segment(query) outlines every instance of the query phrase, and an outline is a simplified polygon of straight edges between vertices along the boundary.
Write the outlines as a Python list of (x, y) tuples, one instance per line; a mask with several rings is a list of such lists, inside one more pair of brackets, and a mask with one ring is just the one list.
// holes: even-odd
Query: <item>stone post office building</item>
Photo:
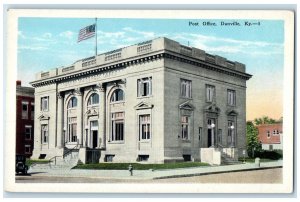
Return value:
[(57, 68), (36, 74), (36, 80), (31, 83), (35, 88), (35, 126), (34, 149), (32, 158), (44, 158), (49, 159), (55, 156), (62, 156), (67, 150), (74, 149), (79, 153), (79, 157), (84, 163), (88, 162), (90, 151), (98, 151), (98, 161), (127, 162), (147, 161), (153, 163), (159, 163), (177, 161), (198, 161), (213, 157), (209, 150), (216, 151), (221, 148), (225, 153), (227, 148), (232, 148), (236, 154), (241, 153), (241, 148), (245, 148), (246, 140), (246, 81), (252, 76), (245, 72), (245, 65), (238, 62), (233, 62), (219, 56), (211, 55), (202, 50), (180, 44), (167, 38), (158, 38), (77, 61), (70, 66)]

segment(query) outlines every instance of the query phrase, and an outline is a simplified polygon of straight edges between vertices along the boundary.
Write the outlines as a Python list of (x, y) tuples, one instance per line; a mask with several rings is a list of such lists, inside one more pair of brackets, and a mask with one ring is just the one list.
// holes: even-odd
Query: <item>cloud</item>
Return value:
[(98, 31), (97, 33), (99, 37), (103, 37), (108, 38), (112, 37), (115, 38), (123, 38), (125, 36), (125, 32), (119, 32), (121, 31), (115, 32), (108, 32)]
[(18, 31), (18, 37), (22, 38), (23, 39), (27, 38), (26, 37), (23, 33), (22, 31)]
[(129, 32), (134, 33), (140, 35), (141, 35), (145, 38), (153, 38), (155, 37), (155, 33), (153, 32), (147, 32), (133, 29), (130, 27), (124, 27), (123, 30)]
[(52, 38), (52, 34), (47, 32), (46, 34), (45, 32), (42, 36), (44, 39), (48, 39)]
[(37, 46), (31, 45), (33, 46), (29, 46), (21, 45), (23, 46), (19, 46), (18, 49), (19, 50), (28, 50), (35, 51), (46, 50), (49, 48), (41, 46)]
[(205, 50), (207, 52), (211, 52), (215, 54), (235, 54), (240, 53), (240, 54), (256, 56), (259, 55), (274, 55), (283, 54), (283, 44), (279, 43), (271, 43), (263, 41), (254, 41), (240, 40), (229, 38), (210, 36), (200, 34), (183, 33), (173, 34), (169, 35), (169, 37), (175, 40), (183, 41), (187, 43), (188, 41), (191, 46)]
[(58, 35), (61, 37), (69, 39), (69, 40), (73, 39), (74, 33), (75, 32), (69, 31), (64, 31), (66, 32), (62, 32)]
[(32, 36), (27, 33), (26, 34), (22, 31), (18, 31), (18, 37), (23, 40), (26, 40), (26, 42), (40, 42), (55, 43), (55, 40), (53, 40), (53, 36), (52, 33), (47, 32), (33, 36)]

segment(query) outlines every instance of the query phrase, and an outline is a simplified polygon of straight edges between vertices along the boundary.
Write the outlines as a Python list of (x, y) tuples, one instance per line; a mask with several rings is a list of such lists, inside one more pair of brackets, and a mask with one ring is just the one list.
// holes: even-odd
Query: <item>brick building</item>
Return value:
[(27, 156), (25, 157), (29, 157), (32, 155), (34, 135), (34, 88), (21, 86), (21, 81), (17, 81), (16, 84), (17, 84), (16, 89), (16, 153), (19, 154), (23, 154)]
[(282, 123), (278, 123), (274, 124), (265, 124), (259, 125), (257, 126), (258, 130), (258, 138), (262, 145), (262, 149), (267, 150), (271, 150), (278, 149), (282, 150), (282, 137), (283, 133), (282, 128)]

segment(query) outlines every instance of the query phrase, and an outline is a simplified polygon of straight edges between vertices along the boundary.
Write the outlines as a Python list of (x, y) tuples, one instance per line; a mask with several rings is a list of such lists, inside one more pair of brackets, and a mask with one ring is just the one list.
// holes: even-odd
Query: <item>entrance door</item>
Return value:
[(216, 142), (215, 133), (215, 119), (207, 119), (207, 133), (208, 147), (214, 146)]
[(91, 121), (90, 124), (90, 131), (91, 129), (90, 138), (90, 144), (91, 142), (90, 147), (93, 148), (99, 147), (98, 146), (98, 121)]
[(211, 147), (212, 145), (212, 129), (208, 129), (208, 147)]
[(97, 139), (98, 141), (98, 131), (92, 131), (92, 148), (96, 148), (98, 146), (97, 142), (98, 143)]

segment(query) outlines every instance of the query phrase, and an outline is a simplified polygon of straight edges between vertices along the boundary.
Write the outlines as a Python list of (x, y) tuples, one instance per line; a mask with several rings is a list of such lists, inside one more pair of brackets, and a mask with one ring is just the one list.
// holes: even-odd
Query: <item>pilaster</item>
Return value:
[(83, 109), (82, 102), (82, 93), (80, 89), (81, 88), (77, 88), (76, 90), (75, 88), (74, 94), (76, 95), (77, 99), (77, 141), (82, 147), (83, 143), (83, 139), (82, 126), (82, 107)]
[(58, 104), (57, 113), (57, 147), (62, 149), (64, 141), (63, 138), (63, 119), (64, 115), (63, 104), (63, 97), (61, 93), (57, 93), (57, 106)]
[(98, 84), (98, 88), (100, 101), (99, 110), (99, 139), (98, 146), (102, 149), (104, 149), (106, 146), (106, 135), (105, 137), (106, 131), (106, 95), (105, 88), (103, 84)]

